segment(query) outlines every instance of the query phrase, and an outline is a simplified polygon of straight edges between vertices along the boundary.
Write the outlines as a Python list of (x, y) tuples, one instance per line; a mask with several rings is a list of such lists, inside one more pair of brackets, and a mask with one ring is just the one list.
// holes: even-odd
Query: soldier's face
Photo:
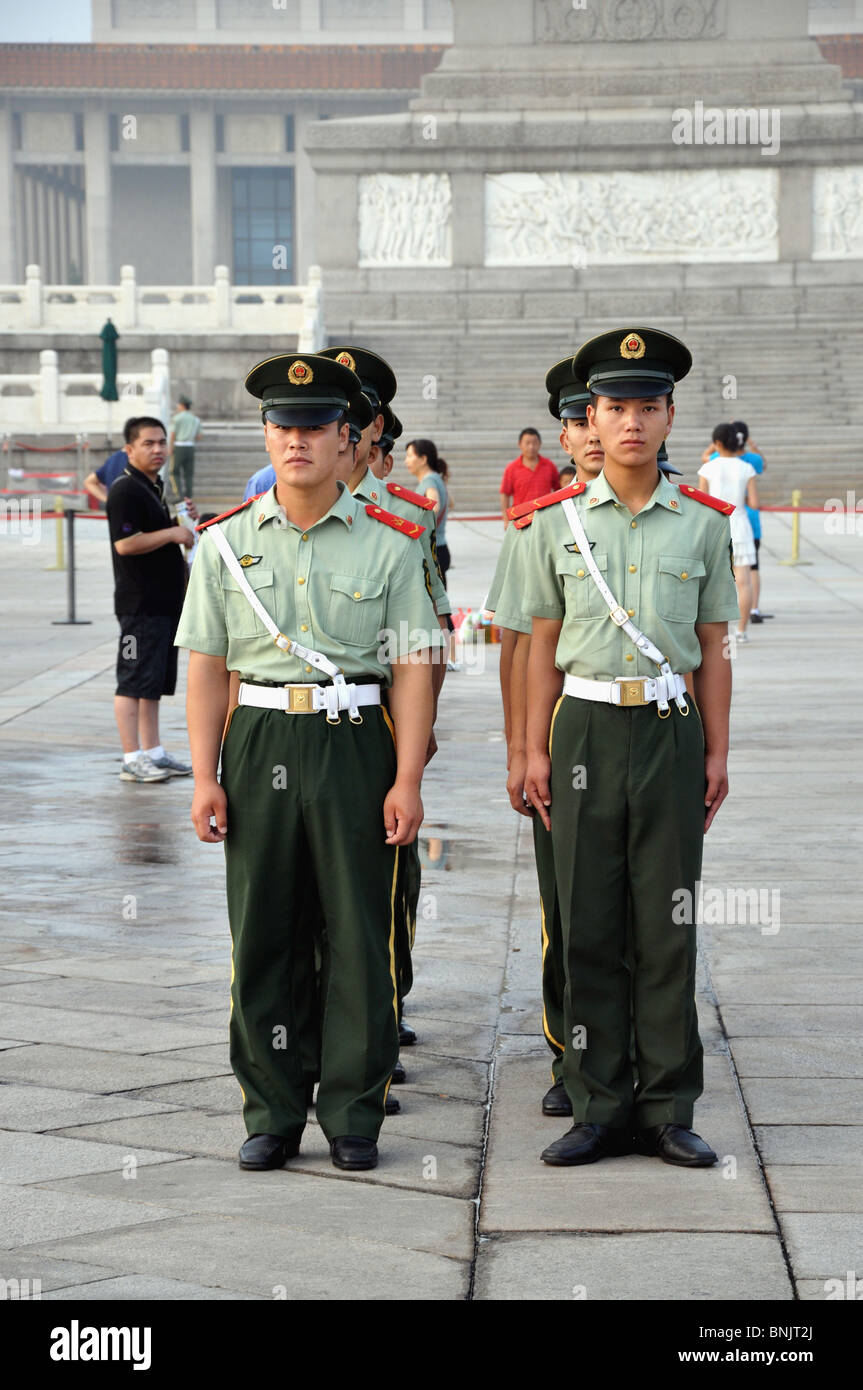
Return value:
[(599, 396), (596, 407), (590, 404), (587, 408), (588, 424), (598, 437), (605, 452), (606, 461), (630, 469), (654, 463), (660, 446), (670, 429), (674, 416), (674, 405), (668, 406), (665, 396), (640, 399), (631, 398), (621, 399)]
[(561, 443), (566, 452), (570, 455), (578, 471), (579, 479), (591, 479), (597, 476), (603, 467), (605, 456), (598, 434), (585, 418), (564, 420), (561, 435)]
[(290, 487), (312, 488), (336, 477), (339, 466), (350, 449), (348, 425), (336, 422), (315, 426), (284, 426), (275, 424), (268, 420), (264, 425), (267, 451), (279, 482)]

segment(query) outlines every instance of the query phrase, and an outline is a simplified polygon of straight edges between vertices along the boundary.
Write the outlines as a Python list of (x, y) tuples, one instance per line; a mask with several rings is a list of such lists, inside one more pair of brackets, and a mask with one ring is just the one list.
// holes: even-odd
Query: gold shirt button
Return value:
[(632, 619), (635, 615), (635, 610), (627, 610), (628, 616)]
[(680, 576), (682, 580), (686, 580), (688, 577), (688, 572), (684, 571), (683, 573), (682, 571), (681, 576)]
[(301, 538), (303, 542), (305, 542), (309, 539), (307, 533), (303, 533)]
[(309, 630), (308, 625), (304, 624), (301, 625), (301, 630), (302, 632), (306, 632)]
[(577, 573), (577, 577), (581, 578), (585, 577), (585, 571), (581, 568)]
[(630, 662), (634, 660), (634, 656), (631, 654), (626, 654), (626, 658), (625, 659)]
[(633, 574), (637, 572), (637, 567), (634, 565), (630, 565), (629, 568), (629, 573)]
[(309, 665), (305, 665), (305, 670), (307, 673), (311, 673), (313, 668)]
[(299, 585), (304, 585), (305, 583), (305, 578), (301, 577), (297, 580)]
[(359, 600), (362, 596), (360, 592), (355, 590), (354, 594), (354, 598)]
[(631, 529), (637, 529), (637, 522), (633, 520), (631, 523)]

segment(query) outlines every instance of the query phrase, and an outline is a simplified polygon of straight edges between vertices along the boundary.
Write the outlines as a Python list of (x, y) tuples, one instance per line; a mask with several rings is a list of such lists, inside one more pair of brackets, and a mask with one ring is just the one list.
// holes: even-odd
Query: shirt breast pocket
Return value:
[(661, 555), (658, 564), (658, 587), (656, 608), (659, 616), (668, 621), (694, 623), (697, 619), (700, 590), (699, 580), (705, 577), (706, 569), (703, 560), (688, 556)]
[[(269, 637), (267, 629), (252, 607), (239, 584), (227, 570), (223, 570), (222, 583), (227, 631), (231, 639), (249, 639), (262, 636)], [(248, 570), (244, 570), (244, 576), (265, 609), (274, 620), (275, 596), (273, 570), (251, 565)]]
[(326, 632), (346, 645), (374, 646), (383, 622), (385, 598), (383, 580), (362, 577), (334, 574), (331, 578), (326, 620)]
[[(560, 568), (560, 573), (563, 580), (567, 617), (579, 621), (605, 617), (609, 611), (608, 607), (589, 572), (580, 554), (568, 553), (567, 558)], [(593, 552), (592, 557), (603, 578), (607, 580), (608, 557), (606, 553)]]

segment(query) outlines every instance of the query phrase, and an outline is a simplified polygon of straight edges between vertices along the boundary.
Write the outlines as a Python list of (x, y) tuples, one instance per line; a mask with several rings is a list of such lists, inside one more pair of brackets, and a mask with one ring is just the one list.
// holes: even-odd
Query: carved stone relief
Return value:
[(543, 174), (516, 173), (486, 176), (486, 266), (522, 265), (587, 267), (591, 265), (769, 261), (778, 260), (778, 171), (756, 169), (750, 170), (561, 173)]
[(725, 0), (606, 0), (602, 3), (592, 0), (538, 0), (536, 8), (537, 42), (584, 41), (637, 41), (649, 39), (691, 40), (723, 37), (725, 30)]
[(815, 172), (814, 187), (814, 218), (813, 259), (863, 259), (863, 165), (818, 168)]
[(452, 260), (451, 237), (451, 186), (448, 174), (372, 174), (359, 180), (359, 263), (361, 267), (382, 267), (449, 266)]

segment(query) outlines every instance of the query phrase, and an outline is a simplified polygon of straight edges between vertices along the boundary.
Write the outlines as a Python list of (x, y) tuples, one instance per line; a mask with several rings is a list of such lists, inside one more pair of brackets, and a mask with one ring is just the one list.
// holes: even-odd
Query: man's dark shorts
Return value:
[(755, 562), (751, 566), (751, 570), (757, 571), (759, 567), (759, 558), (758, 553), (760, 549), (761, 542), (761, 538), (755, 538), (754, 542), (756, 554)]
[(179, 618), (167, 616), (133, 615), (118, 617), (121, 631), (117, 664), (117, 695), (140, 699), (157, 700), (164, 695), (174, 695), (177, 673), (177, 649), (173, 644)]

